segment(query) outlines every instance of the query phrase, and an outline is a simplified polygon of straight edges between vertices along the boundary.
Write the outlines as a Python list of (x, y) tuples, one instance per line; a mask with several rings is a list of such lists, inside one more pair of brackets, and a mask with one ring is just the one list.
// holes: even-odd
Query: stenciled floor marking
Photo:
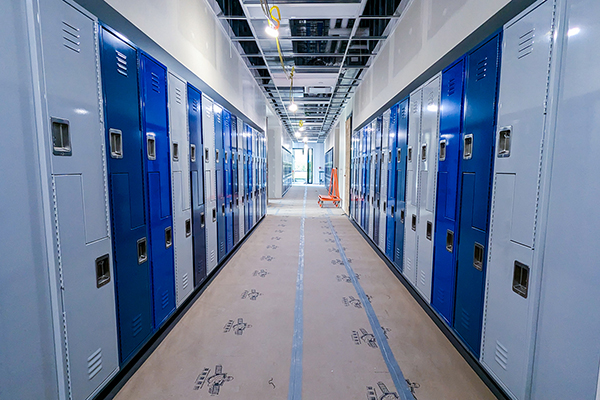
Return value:
[(332, 213), (328, 213), (327, 218), (329, 226), (334, 238), (344, 265), (364, 308), (375, 337), (378, 344), (395, 386), (401, 400), (415, 400), (389, 345), (382, 328), (375, 313), (373, 308), (348, 261), (343, 248), (329, 216)]
[(300, 400), (302, 397), (302, 368), (303, 346), (303, 299), (304, 257), (304, 237), (306, 210), (307, 186), (305, 186), (300, 231), (299, 256), (296, 286), (296, 292), (294, 318), (294, 327), (293, 342), (290, 372), (290, 378), (288, 394), (288, 400)]

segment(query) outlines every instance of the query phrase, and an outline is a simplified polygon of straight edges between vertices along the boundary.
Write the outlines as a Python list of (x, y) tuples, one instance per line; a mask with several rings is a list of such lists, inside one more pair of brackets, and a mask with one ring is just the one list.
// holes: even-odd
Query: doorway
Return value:
[(305, 147), (304, 148), (294, 149), (294, 183), (301, 183), (312, 184), (313, 182), (314, 161), (313, 148)]

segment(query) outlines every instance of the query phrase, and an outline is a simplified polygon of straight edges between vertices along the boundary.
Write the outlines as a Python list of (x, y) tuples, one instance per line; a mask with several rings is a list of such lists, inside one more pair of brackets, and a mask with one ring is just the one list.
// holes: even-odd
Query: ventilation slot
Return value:
[(87, 360), (88, 362), (88, 379), (91, 380), (102, 370), (102, 351), (100, 347), (99, 349), (89, 356)]
[(426, 286), (426, 275), (424, 271), (421, 271), (420, 274), (420, 281), (422, 286)]
[(127, 56), (124, 54), (118, 51), (116, 51), (117, 72), (124, 76), (127, 76)]
[(152, 87), (152, 88), (155, 92), (160, 93), (160, 80), (158, 75), (153, 72), (151, 73)]
[(407, 117), (407, 113), (406, 108), (402, 108), (401, 113), (401, 118), (406, 119)]
[(485, 58), (478, 62), (476, 72), (476, 80), (478, 81), (484, 79), (487, 75), (487, 67), (488, 63), (487, 61), (487, 57), (485, 57)]
[(505, 370), (507, 369), (508, 359), (508, 349), (499, 342), (497, 340), (496, 342), (495, 357), (495, 361)]
[(184, 274), (182, 278), (182, 288), (185, 289), (186, 289), (189, 283), (188, 274)]
[(133, 318), (132, 323), (133, 335), (134, 337), (138, 335), (142, 330), (142, 316), (140, 313), (139, 315)]
[(162, 298), (161, 305), (162, 309), (165, 309), (169, 304), (169, 294), (168, 290), (162, 294)]
[(183, 103), (182, 102), (182, 94), (180, 89), (178, 88), (175, 89), (175, 94), (176, 102), (179, 104)]
[(194, 112), (197, 112), (198, 110), (199, 102), (197, 100), (193, 100), (192, 104), (192, 108)]
[(62, 22), (63, 26), (62, 30), (63, 32), (63, 44), (65, 47), (78, 53), (80, 52), (80, 29), (64, 21)]
[(518, 59), (521, 59), (528, 55), (532, 53), (533, 49), (534, 40), (535, 34), (535, 29), (532, 29), (519, 37), (518, 51), (517, 56)]
[(470, 330), (470, 315), (463, 307), (461, 314), (460, 322), (467, 332), (468, 331)]
[(456, 82), (455, 78), (453, 78), (449, 80), (447, 95), (450, 96), (454, 94), (456, 89)]

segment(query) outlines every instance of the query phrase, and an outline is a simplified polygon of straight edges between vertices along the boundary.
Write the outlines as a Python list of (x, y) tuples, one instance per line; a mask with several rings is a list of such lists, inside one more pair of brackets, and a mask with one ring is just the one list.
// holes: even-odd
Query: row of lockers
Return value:
[(291, 151), (284, 147), (282, 147), (282, 175), (283, 185), (282, 196), (286, 194), (289, 189), (292, 185), (294, 180), (293, 170), (294, 166), (294, 158)]
[[(536, 332), (538, 309), (551, 306), (549, 301), (544, 302), (544, 289), (541, 279), (544, 239), (541, 229), (564, 209), (548, 210), (543, 200), (552, 184), (565, 176), (552, 170), (552, 159), (561, 153), (574, 154), (573, 148), (552, 148), (553, 138), (569, 133), (555, 131), (553, 118), (570, 107), (568, 101), (557, 100), (559, 89), (568, 92), (587, 91), (589, 83), (572, 79), (567, 83), (559, 79), (570, 76), (560, 66), (571, 61), (581, 63), (581, 53), (567, 51), (566, 41), (572, 41), (585, 28), (572, 20), (574, 10), (586, 9), (597, 18), (599, 7), (586, 0), (544, 1), (537, 2), (498, 31), (434, 76), (406, 98), (353, 133), (350, 214), (357, 223), (454, 332), (464, 345), (513, 399), (541, 399), (573, 397), (574, 387), (548, 392), (547, 383), (536, 385), (535, 377), (545, 370), (543, 379), (565, 380), (564, 374), (581, 374), (569, 382), (586, 386), (591, 395), (598, 375), (598, 354), (587, 361), (585, 372), (581, 361), (573, 359), (571, 371), (537, 360), (556, 359), (557, 346), (543, 346), (556, 334)], [(594, 42), (588, 28), (585, 44), (590, 52)], [(559, 306), (553, 305), (546, 315), (558, 312)], [(584, 119), (591, 121), (595, 114), (591, 111)]]
[(120, 368), (131, 360), (157, 331), (224, 259), (266, 213), (266, 137), (178, 76), (157, 60), (76, 4), (60, 0), (39, 2), (39, 21), (29, 20), (39, 49), (30, 80), (39, 80), (40, 92), (35, 101), (40, 103), (43, 122), (37, 132), (40, 148), (41, 179), (51, 182), (47, 200), (53, 205), (42, 220), (53, 221), (44, 229), (52, 240), (56, 271), (60, 294), (54, 325), (61, 326), (56, 365), (64, 367), (58, 374), (66, 398), (86, 399), (98, 392)]

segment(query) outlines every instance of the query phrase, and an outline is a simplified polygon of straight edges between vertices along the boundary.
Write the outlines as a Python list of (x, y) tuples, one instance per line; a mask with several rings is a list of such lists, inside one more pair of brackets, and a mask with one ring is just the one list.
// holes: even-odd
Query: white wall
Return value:
[(354, 126), (358, 126), (364, 122), (373, 114), (424, 72), (511, 1), (507, 0), (412, 0), (403, 12), (397, 26), (380, 51), (376, 59), (365, 75), (361, 84), (357, 89), (354, 99)]
[(208, 3), (202, 0), (104, 0), (112, 7), (185, 66), (261, 128), (265, 129), (266, 100), (248, 68), (232, 44)]

